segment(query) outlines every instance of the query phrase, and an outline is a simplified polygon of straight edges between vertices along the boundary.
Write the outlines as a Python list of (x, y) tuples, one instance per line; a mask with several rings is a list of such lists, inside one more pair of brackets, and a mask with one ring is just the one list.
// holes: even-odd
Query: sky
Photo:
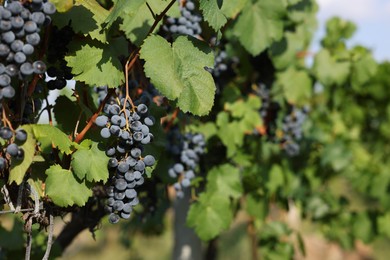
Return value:
[(345, 19), (353, 21), (357, 26), (357, 30), (354, 36), (350, 41), (350, 45), (360, 44), (372, 50), (374, 57), (379, 61), (390, 60), (390, 0), (317, 0), (320, 8), (318, 14), (319, 24), (318, 31), (315, 38), (313, 48), (314, 50), (318, 49), (318, 45), (320, 40), (324, 34), (326, 20), (334, 16), (338, 16)]

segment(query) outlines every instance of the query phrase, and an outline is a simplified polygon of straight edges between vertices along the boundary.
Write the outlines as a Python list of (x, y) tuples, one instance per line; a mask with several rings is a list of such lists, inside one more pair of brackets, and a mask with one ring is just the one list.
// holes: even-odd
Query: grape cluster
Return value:
[(94, 90), (97, 95), (97, 100), (98, 104), (101, 104), (106, 96), (107, 94), (107, 86), (98, 86), (94, 87)]
[(303, 135), (302, 130), (302, 126), (306, 119), (309, 111), (307, 107), (300, 109), (293, 106), (291, 114), (287, 115), (283, 120), (282, 130), (284, 134), (282, 142), (283, 142), (283, 147), (286, 152), (289, 156), (295, 156), (299, 154), (300, 148), (297, 141), (301, 140)]
[[(278, 141), (275, 136), (275, 132), (277, 127), (277, 120), (278, 114), (280, 110), (280, 106), (278, 102), (275, 102), (272, 98), (271, 94), (271, 90), (264, 84), (260, 83), (253, 88), (254, 94), (260, 97), (261, 101), (261, 106), (259, 110), (260, 115), (262, 119), (264, 126), (266, 126), (266, 134), (267, 140), (274, 141)], [(255, 135), (259, 134), (258, 130), (255, 129), (254, 132)]]
[[(23, 160), (24, 156), (24, 151), (19, 145), (23, 144), (27, 139), (27, 133), (25, 130), (21, 129), (16, 130), (15, 133), (8, 127), (4, 126), (0, 128), (0, 137), (7, 142), (5, 144), (1, 149), (13, 159), (14, 159), (18, 161)], [(3, 157), (0, 157), (0, 170), (2, 170), (6, 167), (7, 163), (7, 160), (5, 156), (1, 156)]]
[(202, 27), (201, 29), (200, 23), (202, 20), (201, 16), (195, 12), (195, 5), (193, 1), (187, 0), (184, 6), (180, 6), (181, 16), (178, 18), (168, 17), (165, 23), (162, 28), (166, 32), (173, 34), (182, 34), (191, 36), (195, 37), (199, 36), (202, 32)]
[(260, 97), (262, 102), (261, 103), (260, 114), (263, 120), (267, 117), (267, 114), (271, 104), (270, 90), (263, 84), (260, 84), (258, 88), (255, 89), (255, 93)]
[(50, 15), (55, 13), (56, 9), (54, 5), (46, 0), (33, 0), (32, 2), (26, 1), (23, 4), (18, 1), (8, 1), (5, 7), (0, 6), (0, 85), (1, 89), (0, 94), (0, 99), (5, 98), (13, 98), (15, 95), (15, 90), (11, 85), (11, 78), (18, 76), (22, 79), (33, 74), (43, 74), (46, 70), (46, 65), (41, 60), (32, 61), (28, 58), (34, 53), (36, 46), (40, 43), (41, 39), (39, 34), (42, 27), (51, 23)]
[(75, 34), (70, 26), (65, 26), (60, 29), (53, 27), (51, 31), (47, 53), (47, 59), (50, 64), (53, 64), (47, 69), (47, 73), (52, 79), (47, 82), (47, 86), (49, 90), (62, 89), (67, 85), (67, 80), (72, 80), (73, 76), (71, 72), (71, 68), (67, 66), (66, 62), (64, 58), (68, 50), (67, 46), (72, 39)]
[(222, 50), (216, 52), (214, 63), (214, 67), (211, 71), (214, 77), (220, 77), (223, 72), (227, 71), (228, 67), (227, 63), (227, 59), (228, 57), (226, 51)]
[(187, 188), (191, 185), (191, 181), (195, 176), (195, 172), (198, 166), (200, 160), (200, 156), (205, 153), (205, 147), (206, 143), (203, 135), (198, 133), (197, 134), (187, 133), (183, 136), (178, 137), (179, 141), (181, 139), (182, 141), (180, 146), (174, 145), (169, 149), (173, 154), (177, 154), (177, 161), (168, 171), (169, 176), (178, 180), (174, 185), (176, 192), (176, 196), (183, 199), (184, 195), (183, 189)]
[(33, 123), (35, 118), (34, 117), (34, 116), (37, 112), (41, 110), (42, 106), (42, 98), (39, 96), (43, 94), (43, 87), (41, 84), (37, 84), (34, 90), (34, 94), (32, 98), (27, 99), (24, 108), (22, 120), (22, 124), (26, 124)]
[(110, 214), (109, 219), (110, 223), (117, 223), (120, 218), (127, 219), (130, 217), (133, 207), (139, 203), (135, 187), (142, 185), (144, 181), (145, 167), (149, 167), (155, 165), (155, 158), (151, 155), (142, 156), (143, 146), (149, 144), (153, 139), (153, 135), (148, 128), (154, 125), (155, 121), (153, 117), (148, 115), (148, 107), (144, 104), (139, 104), (134, 108), (127, 101), (124, 111), (123, 109), (125, 100), (123, 98), (120, 104), (112, 103), (106, 104), (103, 110), (103, 114), (96, 118), (95, 124), (101, 128), (100, 134), (102, 138), (109, 139), (109, 145), (106, 151), (106, 155), (110, 157), (108, 167), (113, 175), (110, 186), (107, 191), (109, 197), (107, 202), (106, 209)]

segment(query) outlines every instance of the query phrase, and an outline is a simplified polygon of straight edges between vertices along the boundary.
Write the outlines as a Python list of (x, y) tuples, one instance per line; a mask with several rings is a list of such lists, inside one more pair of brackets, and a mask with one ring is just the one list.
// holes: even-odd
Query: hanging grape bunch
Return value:
[(19, 161), (23, 160), (24, 156), (24, 150), (20, 147), (27, 139), (27, 132), (23, 129), (19, 129), (14, 132), (8, 127), (0, 127), (0, 138), (4, 139), (4, 144), (2, 147), (0, 154), (0, 171), (4, 170), (5, 168), (9, 166), (9, 159)]
[(176, 137), (177, 140), (182, 140), (179, 147), (174, 145), (169, 149), (174, 156), (176, 153), (177, 161), (168, 171), (169, 176), (173, 178), (177, 179), (177, 181), (174, 185), (176, 192), (176, 196), (179, 198), (184, 198), (184, 189), (190, 187), (192, 178), (195, 178), (195, 171), (197, 170), (201, 155), (205, 153), (205, 140), (203, 134), (196, 134), (188, 133), (183, 136), (181, 136), (180, 132), (173, 130), (175, 135), (180, 135)]
[(11, 85), (11, 77), (17, 77), (22, 80), (33, 74), (43, 74), (46, 70), (46, 65), (40, 60), (35, 60), (31, 57), (34, 53), (36, 48), (41, 41), (40, 32), (42, 27), (47, 25), (51, 22), (50, 15), (55, 13), (56, 9), (54, 5), (48, 1), (38, 0), (33, 0), (35, 1), (22, 3), (18, 1), (11, 1), (7, 3), (5, 7), (0, 6), (0, 13), (1, 17), (0, 24), (1, 37), (0, 50), (0, 85), (1, 89), (0, 94), (0, 99), (5, 98), (14, 98), (16, 90)]
[(202, 32), (200, 24), (202, 20), (201, 16), (195, 12), (195, 5), (192, 1), (188, 0), (183, 6), (180, 6), (180, 10), (181, 16), (178, 18), (170, 17), (166, 19), (166, 23), (162, 27), (165, 32), (173, 34), (178, 34), (189, 35), (195, 37), (199, 36)]
[(95, 123), (102, 128), (100, 132), (101, 137), (106, 139), (110, 138), (109, 142), (109, 146), (106, 150), (106, 155), (110, 157), (108, 165), (109, 169), (112, 174), (111, 183), (107, 190), (108, 197), (106, 209), (110, 215), (108, 220), (112, 223), (117, 223), (120, 218), (126, 219), (130, 218), (133, 207), (139, 203), (135, 187), (142, 185), (144, 181), (145, 167), (153, 166), (155, 162), (155, 158), (151, 155), (142, 156), (143, 146), (149, 144), (153, 139), (153, 134), (149, 132), (149, 127), (154, 125), (154, 118), (148, 115), (148, 107), (144, 104), (139, 104), (134, 108), (130, 103), (126, 102), (126, 106), (123, 110), (125, 99), (122, 99), (121, 104), (111, 103), (105, 105), (102, 115), (97, 117)]
[(67, 46), (72, 39), (75, 34), (70, 26), (65, 26), (60, 29), (53, 25), (50, 36), (47, 53), (47, 60), (49, 64), (47, 71), (48, 76), (52, 78), (47, 83), (47, 87), (49, 90), (53, 90), (57, 89), (60, 90), (66, 87), (67, 83), (67, 80), (72, 80), (73, 76), (71, 72), (71, 68), (67, 66), (66, 62), (64, 58), (68, 50)]
[(284, 118), (282, 128), (284, 135), (282, 140), (284, 149), (289, 156), (295, 156), (299, 154), (300, 148), (297, 142), (302, 139), (303, 134), (302, 131), (302, 127), (307, 117), (309, 110), (306, 106), (302, 109), (301, 109), (294, 106), (291, 113)]

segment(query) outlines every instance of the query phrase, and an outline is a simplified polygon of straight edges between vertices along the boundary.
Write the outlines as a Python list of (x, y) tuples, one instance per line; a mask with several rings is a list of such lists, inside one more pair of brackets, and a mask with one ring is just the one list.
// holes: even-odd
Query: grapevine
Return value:
[[(0, 193), (2, 207), (0, 211), (0, 259), (48, 259), (69, 256), (77, 243), (76, 257), (97, 259), (109, 251), (115, 251), (115, 258), (120, 257), (123, 243), (127, 258), (222, 259), (314, 259), (311, 229), (322, 236), (320, 243), (330, 244), (344, 255), (349, 251), (359, 252), (362, 243), (371, 248), (365, 258), (379, 258), (383, 249), (378, 246), (390, 237), (389, 180), (388, 167), (390, 128), (388, 95), (390, 64), (374, 60), (371, 49), (349, 43), (356, 28), (353, 23), (334, 17), (326, 24), (326, 33), (317, 51), (310, 50), (318, 7), (315, 0), (258, 0), (244, 1), (190, 0), (106, 1), (0, 0)], [(83, 242), (73, 243), (84, 230), (99, 242), (88, 246), (88, 253), (83, 256)], [(166, 240), (167, 234), (174, 239), (172, 246), (143, 240), (147, 234), (148, 239)], [(122, 246), (112, 249), (118, 238)]]

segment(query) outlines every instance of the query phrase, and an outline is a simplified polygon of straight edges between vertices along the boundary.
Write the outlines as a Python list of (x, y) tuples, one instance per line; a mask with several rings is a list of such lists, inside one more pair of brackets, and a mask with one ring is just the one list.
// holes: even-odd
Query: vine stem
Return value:
[(39, 212), (40, 208), (39, 196), (33, 185), (29, 185), (31, 192), (32, 196), (33, 194), (34, 202), (34, 213), (36, 216)]
[(9, 110), (9, 109), (6, 103), (3, 100), (2, 105), (2, 119), (4, 126), (8, 126), (11, 130), (14, 130), (12, 125), (8, 118), (7, 114), (8, 114), (7, 110)]
[[(76, 137), (74, 141), (79, 144), (83, 139), (85, 135), (89, 130), (92, 126), (97, 117), (102, 110), (105, 104), (113, 93), (114, 93), (115, 89), (110, 89), (109, 93), (107, 95), (103, 101), (100, 105), (98, 109), (92, 116), (89, 120), (87, 124), (84, 128)], [(125, 73), (126, 79), (125, 77), (126, 87), (126, 99), (130, 101), (134, 109), (134, 105), (129, 95), (128, 90), (128, 73), (132, 68), (139, 57), (140, 53), (140, 49), (139, 46), (136, 50), (134, 55), (130, 56), (130, 57), (126, 63), (125, 69)], [(149, 30), (147, 35), (146, 38), (151, 34), (152, 34), (154, 30), (157, 26), (158, 24), (163, 18), (176, 1), (177, 0), (171, 0), (171, 1), (163, 11), (158, 15), (157, 14), (153, 24)], [(127, 101), (125, 100), (124, 105)]]
[(15, 208), (10, 197), (8, 189), (7, 189), (6, 185), (3, 185), (2, 189), (1, 187), (1, 192), (3, 195), (4, 199), (6, 203), (7, 204), (8, 204), (11, 210), (10, 209), (7, 213), (7, 211), (0, 211), (0, 214), (15, 212)]
[(42, 260), (48, 260), (49, 258), (50, 253), (53, 242), (53, 238), (54, 224), (54, 218), (52, 214), (50, 214), (49, 217), (49, 230), (47, 246), (45, 254)]
[(81, 141), (92, 126), (99, 114), (103, 109), (105, 105), (111, 96), (115, 91), (115, 89), (110, 89), (107, 94), (106, 96), (100, 105), (98, 109), (95, 113), (89, 120), (87, 124), (84, 128), (76, 137), (74, 141), (77, 143), (80, 143)]
[(251, 219), (248, 224), (248, 233), (250, 237), (251, 243), (251, 248), (252, 260), (258, 260), (259, 258), (257, 248), (258, 248), (257, 243), (258, 243), (255, 226), (254, 225), (254, 221), (255, 220)]
[(28, 87), (27, 94), (28, 97), (32, 96), (33, 93), (38, 82), (40, 78), (40, 75), (39, 74), (35, 74), (31, 82)]
[(20, 185), (18, 189), (18, 191), (17, 204), (15, 209), (15, 213), (18, 213), (21, 209), (22, 205), (20, 204), (22, 204), (22, 200), (24, 187), (24, 180)]
[(173, 113), (164, 130), (167, 131), (172, 127), (174, 121), (177, 117), (179, 112), (179, 110), (180, 109), (176, 108)]
[(53, 121), (51, 113), (51, 107), (49, 103), (49, 101), (47, 97), (47, 93), (45, 96), (46, 106), (47, 114), (48, 112), (49, 124), (51, 126), (53, 126)]
[[(31, 208), (29, 209), (21, 209), (17, 211), (15, 209), (11, 210), (0, 211), (0, 215), (5, 214), (11, 213), (15, 213), (26, 212), (35, 211), (35, 208)], [(11, 206), (10, 207), (11, 209)]]
[(27, 222), (27, 243), (26, 247), (25, 260), (30, 260), (31, 251), (32, 243), (32, 218), (29, 218)]
[[(45, 31), (44, 36), (44, 41), (43, 41), (41, 50), (39, 54), (39, 59), (40, 61), (43, 57), (45, 53), (48, 46), (49, 40), (50, 30), (51, 32), (52, 27), (50, 24)], [(35, 89), (39, 79), (43, 76), (39, 74), (35, 74), (32, 81), (31, 82), (28, 87), (27, 94), (28, 97), (31, 97), (34, 92)]]
[(153, 18), (154, 18), (155, 20), (156, 16), (154, 12), (148, 2), (146, 2), (146, 4), (148, 8), (151, 13)]

